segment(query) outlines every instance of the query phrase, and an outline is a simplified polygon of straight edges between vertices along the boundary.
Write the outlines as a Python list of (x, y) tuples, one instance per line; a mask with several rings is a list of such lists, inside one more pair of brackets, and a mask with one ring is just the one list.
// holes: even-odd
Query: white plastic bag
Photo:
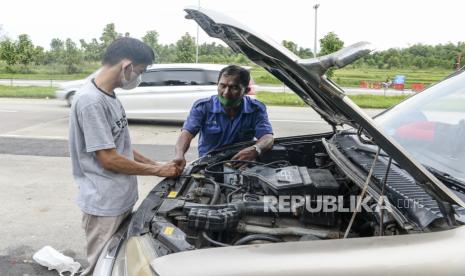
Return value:
[(42, 266), (46, 266), (49, 270), (56, 269), (61, 276), (63, 276), (62, 272), (70, 272), (72, 276), (77, 272), (81, 266), (79, 262), (75, 262), (73, 258), (66, 256), (59, 252), (55, 249), (50, 246), (45, 246), (33, 255), (33, 259)]

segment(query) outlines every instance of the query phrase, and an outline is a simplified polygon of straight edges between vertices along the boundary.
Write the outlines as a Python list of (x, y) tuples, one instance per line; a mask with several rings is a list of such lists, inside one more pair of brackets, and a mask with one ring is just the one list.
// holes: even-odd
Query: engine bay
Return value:
[[(172, 182), (150, 223), (150, 231), (163, 246), (166, 254), (188, 250), (213, 247), (261, 243), (299, 241), (317, 240), (404, 234), (423, 231), (441, 224), (440, 216), (433, 217), (424, 225), (413, 223), (399, 223), (400, 219), (379, 206), (379, 198), (367, 196), (361, 199), (362, 187), (331, 158), (323, 143), (327, 137), (317, 137), (309, 139), (289, 140), (284, 139), (274, 145), (273, 149), (254, 162), (239, 163), (230, 159), (238, 150), (232, 149), (200, 159), (192, 164), (187, 174)], [(408, 217), (411, 206), (407, 206), (403, 213), (399, 212), (405, 221), (412, 222)], [(343, 141), (335, 141), (333, 136), (332, 142), (343, 150)], [(385, 196), (392, 196), (387, 188)], [(361, 164), (359, 168), (363, 169), (368, 164)]]

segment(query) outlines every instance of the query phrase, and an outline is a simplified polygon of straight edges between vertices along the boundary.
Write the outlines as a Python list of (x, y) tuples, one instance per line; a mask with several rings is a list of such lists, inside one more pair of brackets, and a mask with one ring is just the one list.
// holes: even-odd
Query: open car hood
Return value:
[(347, 124), (355, 126), (355, 122), (344, 111), (347, 107), (339, 105), (331, 100), (335, 97), (345, 97), (344, 92), (340, 89), (328, 93), (321, 86), (323, 80), (328, 81), (324, 75), (328, 69), (335, 66), (339, 68), (349, 64), (372, 51), (368, 42), (360, 42), (330, 55), (312, 59), (301, 59), (283, 46), (257, 33), (228, 17), (210, 10), (193, 8), (195, 9), (186, 9), (187, 17), (193, 19), (212, 37), (221, 39), (235, 51), (243, 54), (282, 81), (296, 93), (309, 105), (321, 115), (324, 120), (333, 126)]
[(312, 59), (301, 59), (281, 45), (253, 31), (249, 28), (225, 15), (214, 11), (196, 7), (189, 7), (184, 10), (188, 13), (186, 18), (195, 20), (209, 36), (221, 39), (235, 51), (243, 54), (258, 65), (262, 67), (282, 81), (298, 95), (302, 100), (313, 108), (327, 122), (335, 128), (345, 124), (361, 130), (398, 163), (401, 167), (407, 171), (428, 190), (432, 190), (442, 200), (465, 207), (465, 203), (419, 163), (415, 160), (396, 142), (391, 138), (368, 116), (346, 96), (343, 90), (328, 79), (324, 75), (328, 69), (333, 67), (340, 68), (349, 64), (371, 52), (370, 44), (366, 42), (360, 42), (328, 55)]

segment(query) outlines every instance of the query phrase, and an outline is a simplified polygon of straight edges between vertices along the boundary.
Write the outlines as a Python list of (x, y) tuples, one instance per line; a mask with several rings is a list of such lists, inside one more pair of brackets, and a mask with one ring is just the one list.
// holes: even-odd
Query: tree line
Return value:
[[(64, 73), (79, 73), (84, 63), (99, 63), (107, 46), (118, 37), (129, 36), (130, 34), (117, 32), (114, 24), (110, 23), (105, 26), (101, 35), (98, 39), (94, 38), (89, 41), (82, 39), (77, 43), (69, 38), (64, 40), (57, 38), (51, 39), (49, 51), (42, 47), (34, 45), (28, 34), (22, 34), (15, 40), (1, 36), (1, 25), (0, 28), (0, 59), (6, 66), (6, 71), (27, 73), (32, 65), (48, 65), (59, 64), (64, 65)], [(465, 43), (460, 42), (456, 44), (451, 43), (432, 46), (428, 45), (418, 44), (403, 49), (393, 48), (383, 51), (379, 51), (356, 62), (352, 67), (372, 67), (381, 69), (404, 68), (429, 68), (433, 67), (451, 69), (463, 64), (461, 56), (465, 51)], [(157, 63), (185, 63), (196, 62), (196, 47), (195, 38), (186, 32), (176, 43), (168, 44), (161, 44), (158, 39), (160, 34), (155, 30), (149, 30), (141, 39), (155, 50)], [(228, 47), (212, 42), (199, 45), (199, 62), (210, 63), (227, 63), (250, 64), (249, 60), (243, 55), (235, 53)], [(344, 42), (334, 33), (330, 32), (320, 40), (320, 51), (317, 55), (324, 55), (336, 51), (344, 46)], [(301, 47), (292, 41), (284, 40), (281, 44), (301, 58), (310, 58), (314, 55), (310, 49)]]
[[(46, 51), (43, 47), (34, 45), (28, 34), (20, 34), (16, 40), (0, 37), (0, 59), (6, 66), (6, 71), (27, 73), (31, 65), (49, 65), (58, 64), (65, 65), (65, 72), (70, 74), (79, 72), (81, 67), (85, 63), (97, 63), (101, 61), (105, 50), (110, 43), (116, 39), (123, 36), (129, 36), (129, 33), (118, 33), (113, 22), (105, 26), (101, 35), (98, 39), (94, 38), (89, 41), (82, 39), (77, 43), (69, 38), (65, 40), (57, 38), (52, 39), (50, 43), (50, 49)], [(157, 31), (153, 30), (147, 32), (141, 39), (153, 48), (156, 55), (156, 63), (184, 63), (195, 62), (196, 56), (196, 45), (194, 37), (186, 32), (175, 44), (161, 44), (158, 40), (159, 35)], [(248, 59), (241, 55), (235, 53), (228, 47), (212, 42), (199, 45), (199, 61), (207, 63), (222, 63), (226, 62), (233, 63), (245, 64), (249, 63)]]

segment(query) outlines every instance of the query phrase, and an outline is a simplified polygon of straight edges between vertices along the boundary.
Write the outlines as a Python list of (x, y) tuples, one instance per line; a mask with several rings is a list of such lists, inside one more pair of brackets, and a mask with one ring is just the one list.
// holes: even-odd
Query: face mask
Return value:
[(141, 75), (137, 75), (134, 71), (133, 69), (133, 65), (131, 63), (131, 72), (129, 80), (126, 80), (124, 72), (124, 68), (123, 67), (121, 81), (122, 85), (121, 88), (125, 90), (128, 90), (136, 88), (140, 83), (141, 81)]
[(238, 106), (241, 102), (242, 101), (242, 97), (235, 99), (229, 99), (222, 97), (224, 96), (219, 95), (218, 98), (223, 107), (234, 107)]

